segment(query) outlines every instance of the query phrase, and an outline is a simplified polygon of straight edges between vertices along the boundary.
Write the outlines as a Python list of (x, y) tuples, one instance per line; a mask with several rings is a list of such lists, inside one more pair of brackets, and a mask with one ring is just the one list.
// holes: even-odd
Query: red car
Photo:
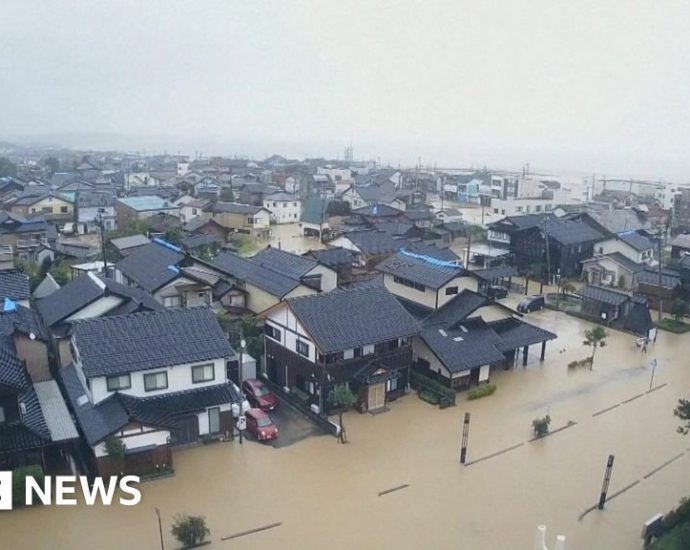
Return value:
[(267, 412), (276, 409), (278, 405), (278, 399), (267, 387), (263, 382), (257, 379), (247, 379), (242, 384), (244, 393), (253, 407), (259, 408)]
[(253, 408), (245, 413), (246, 419), (246, 429), (257, 438), (258, 441), (262, 442), (277, 439), (278, 435), (278, 429), (268, 414), (262, 410), (257, 408)]

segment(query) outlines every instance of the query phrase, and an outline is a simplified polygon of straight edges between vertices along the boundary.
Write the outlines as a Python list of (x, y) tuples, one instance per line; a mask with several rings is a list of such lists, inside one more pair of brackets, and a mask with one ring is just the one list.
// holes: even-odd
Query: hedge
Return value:
[(410, 383), (412, 387), (422, 393), (421, 391), (435, 393), (445, 397), (449, 400), (451, 404), (455, 404), (456, 396), (456, 392), (433, 379), (414, 370), (410, 370)]
[(468, 400), (473, 400), (477, 399), (493, 394), (496, 390), (496, 385), (492, 384), (485, 384), (476, 387), (469, 391), (467, 395)]
[(682, 334), (690, 331), (690, 324), (680, 321), (673, 319), (667, 318), (660, 321), (656, 322), (656, 326), (661, 329), (667, 331), (678, 334)]
[(31, 465), (15, 469), (12, 473), (12, 486), (13, 506), (23, 506), (25, 503), (26, 477), (32, 477), (41, 483), (45, 477), (41, 466), (37, 465)]

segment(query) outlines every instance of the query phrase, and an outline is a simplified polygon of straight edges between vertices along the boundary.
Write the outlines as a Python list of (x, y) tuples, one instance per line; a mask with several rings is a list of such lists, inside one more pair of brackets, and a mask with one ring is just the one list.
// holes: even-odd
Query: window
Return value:
[(164, 389), (168, 388), (168, 383), (167, 372), (163, 371), (160, 372), (152, 373), (144, 375), (144, 381), (145, 391), (152, 391)]
[(220, 408), (218, 407), (208, 408), (209, 430), (209, 434), (216, 434), (220, 432)]
[(454, 286), (452, 287), (447, 287), (445, 290), (445, 295), (454, 295), (458, 294), (458, 286)]
[(272, 339), (280, 342), (281, 340), (281, 331), (278, 329), (270, 325), (266, 324), (264, 328), (264, 331), (266, 335)]
[(517, 211), (515, 212), (521, 213), (523, 211), (523, 207), (521, 206), (517, 206), (515, 210)]
[(389, 380), (386, 383), (386, 391), (389, 392), (397, 390), (398, 384), (398, 378), (394, 378)]
[(501, 214), (504, 215), (505, 215), (505, 209), (501, 209)]
[(43, 213), (52, 213), (52, 207), (43, 207), (42, 210)]
[(64, 206), (63, 206), (61, 207), (60, 208), (60, 212), (63, 213), (68, 213), (68, 207)]
[(287, 202), (283, 202), (283, 207), (287, 207)]
[(297, 202), (294, 202), (293, 205), (295, 207), (297, 207)]
[(541, 207), (542, 209), (541, 205), (536, 205), (535, 207), (535, 211), (537, 212), (541, 212)]
[(297, 353), (303, 356), (308, 357), (309, 357), (309, 345), (305, 342), (298, 340), (296, 343), (296, 349)]
[(344, 359), (344, 353), (342, 352), (339, 352), (335, 353), (331, 353), (326, 355), (325, 358), (325, 362), (328, 364), (335, 363)]
[(400, 277), (394, 276), (394, 282), (401, 285), (413, 288), (422, 292), (426, 291), (425, 290), (425, 286), (410, 280)]
[(107, 391), (115, 391), (120, 390), (127, 389), (131, 388), (131, 379), (129, 373), (124, 375), (116, 376), (110, 376), (106, 378)]
[(214, 380), (215, 376), (213, 364), (208, 364), (204, 365), (198, 365), (192, 367), (192, 382), (195, 383), (205, 382), (209, 381)]
[(361, 347), (357, 348), (354, 348), (353, 351), (353, 357), (357, 358), (362, 356), (362, 351), (363, 351)]
[(499, 213), (499, 209), (498, 208), (494, 208), (493, 211), (494, 214), (498, 214)]
[(180, 296), (167, 296), (169, 297), (164, 297), (164, 306), (167, 307), (178, 307), (181, 305)]
[(253, 223), (253, 219), (252, 217), (248, 217), (247, 219), (247, 223), (250, 225), (254, 224)]
[(273, 207), (277, 207), (277, 202), (273, 202)]
[(0, 423), (4, 423), (5, 421), (5, 417), (4, 408), (0, 406)]
[(603, 249), (604, 251), (603, 247), (600, 246), (598, 249), (599, 254), (603, 254)]

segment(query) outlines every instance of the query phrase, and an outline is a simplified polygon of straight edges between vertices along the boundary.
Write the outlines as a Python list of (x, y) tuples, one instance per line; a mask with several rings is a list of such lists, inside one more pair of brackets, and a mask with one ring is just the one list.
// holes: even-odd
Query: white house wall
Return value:
[(321, 292), (327, 292), (336, 288), (337, 288), (337, 273), (330, 268), (324, 265), (318, 265), (307, 273), (307, 275), (321, 275)]
[(412, 342), (413, 360), (423, 359), (429, 363), (429, 368), (430, 372), (439, 373), (446, 378), (450, 378), (450, 373), (437, 357), (420, 337), (414, 336)]
[[(225, 357), (213, 360), (183, 364), (170, 367), (164, 367), (144, 370), (130, 373), (131, 385), (129, 389), (118, 390), (120, 393), (137, 397), (152, 397), (185, 390), (198, 389), (226, 382), (226, 374)], [(92, 402), (96, 404), (114, 393), (107, 390), (106, 376), (98, 376), (90, 379), (91, 384)], [(146, 391), (144, 385), (144, 374), (167, 372), (168, 388), (152, 391)], [(209, 364), (214, 363), (214, 379), (204, 382), (192, 383), (192, 366)]]
[(70, 322), (82, 319), (90, 319), (100, 317), (122, 304), (124, 300), (120, 297), (111, 295), (100, 298), (68, 317), (64, 322)]
[[(170, 431), (160, 430), (162, 431), (150, 431), (134, 435), (130, 435), (120, 438), (128, 450), (132, 450), (149, 447), (154, 445), (159, 446), (165, 445), (170, 439)], [(107, 456), (108, 455), (105, 449), (105, 443), (100, 443), (93, 447), (96, 458)]]
[(438, 307), (440, 307), (457, 296), (457, 294), (446, 295), (446, 289), (453, 287), (458, 287), (458, 294), (464, 290), (469, 290), (474, 292), (478, 292), (478, 281), (474, 277), (466, 276), (460, 276), (462, 277), (457, 277), (439, 289), (438, 294)]
[(296, 197), (292, 200), (271, 200), (270, 196), (264, 200), (263, 206), (271, 211), (270, 220), (276, 224), (297, 223), (302, 215), (302, 204), (300, 199)]
[[(597, 254), (608, 254), (616, 252), (620, 253), (627, 258), (637, 263), (640, 263), (647, 259), (647, 257), (643, 258), (643, 253), (635, 249), (623, 241), (622, 240), (614, 238), (595, 244), (595, 250)], [(653, 257), (653, 250), (650, 249), (649, 259)]]
[(502, 308), (496, 305), (486, 305), (488, 306), (483, 306), (472, 312), (468, 317), (480, 317), (487, 322), (495, 321), (512, 317), (512, 313), (508, 310)]
[(305, 342), (309, 345), (309, 355), (307, 359), (314, 363), (316, 362), (316, 346), (294, 314), (286, 304), (284, 304), (270, 312), (266, 319), (266, 323), (281, 331), (281, 337), (280, 344), (291, 351), (297, 353), (297, 347), (296, 342), (299, 340)]

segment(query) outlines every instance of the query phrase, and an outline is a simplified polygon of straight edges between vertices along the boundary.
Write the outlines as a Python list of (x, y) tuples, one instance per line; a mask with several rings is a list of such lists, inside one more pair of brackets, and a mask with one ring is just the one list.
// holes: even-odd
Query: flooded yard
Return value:
[[(456, 407), (440, 410), (410, 395), (390, 404), (390, 411), (373, 416), (348, 413), (345, 418), (350, 444), (340, 446), (333, 437), (309, 437), (276, 449), (251, 441), (216, 444), (175, 452), (176, 476), (142, 484), (143, 500), (136, 508), (114, 507), (34, 508), (0, 514), (3, 548), (160, 548), (155, 507), (161, 509), (166, 549), (178, 546), (168, 532), (175, 513), (205, 514), (212, 533), (209, 549), (310, 548), (357, 549), (381, 548), (498, 549), (531, 549), (537, 524), (547, 524), (550, 545), (556, 534), (565, 534), (567, 549), (608, 550), (641, 548), (640, 527), (647, 518), (674, 507), (682, 496), (690, 494), (690, 437), (678, 436), (673, 411), (679, 397), (690, 395), (690, 338), (662, 333), (645, 356), (635, 347), (632, 335), (612, 332), (606, 347), (598, 351), (593, 367), (568, 371), (566, 364), (589, 354), (582, 342), (587, 323), (550, 310), (528, 315), (529, 320), (560, 335), (547, 346), (546, 362), (539, 364), (537, 351), (531, 352), (528, 367), (492, 373), (496, 394), (473, 402), (461, 396)], [(606, 510), (582, 514), (598, 500), (608, 454), (616, 456)], [(532, 442), (531, 420), (549, 413), (552, 435)], [(463, 413), (471, 412), (467, 467), (459, 464)], [(653, 391), (649, 393), (651, 358), (658, 358)], [(225, 537), (273, 524), (272, 528), (223, 541)]]

